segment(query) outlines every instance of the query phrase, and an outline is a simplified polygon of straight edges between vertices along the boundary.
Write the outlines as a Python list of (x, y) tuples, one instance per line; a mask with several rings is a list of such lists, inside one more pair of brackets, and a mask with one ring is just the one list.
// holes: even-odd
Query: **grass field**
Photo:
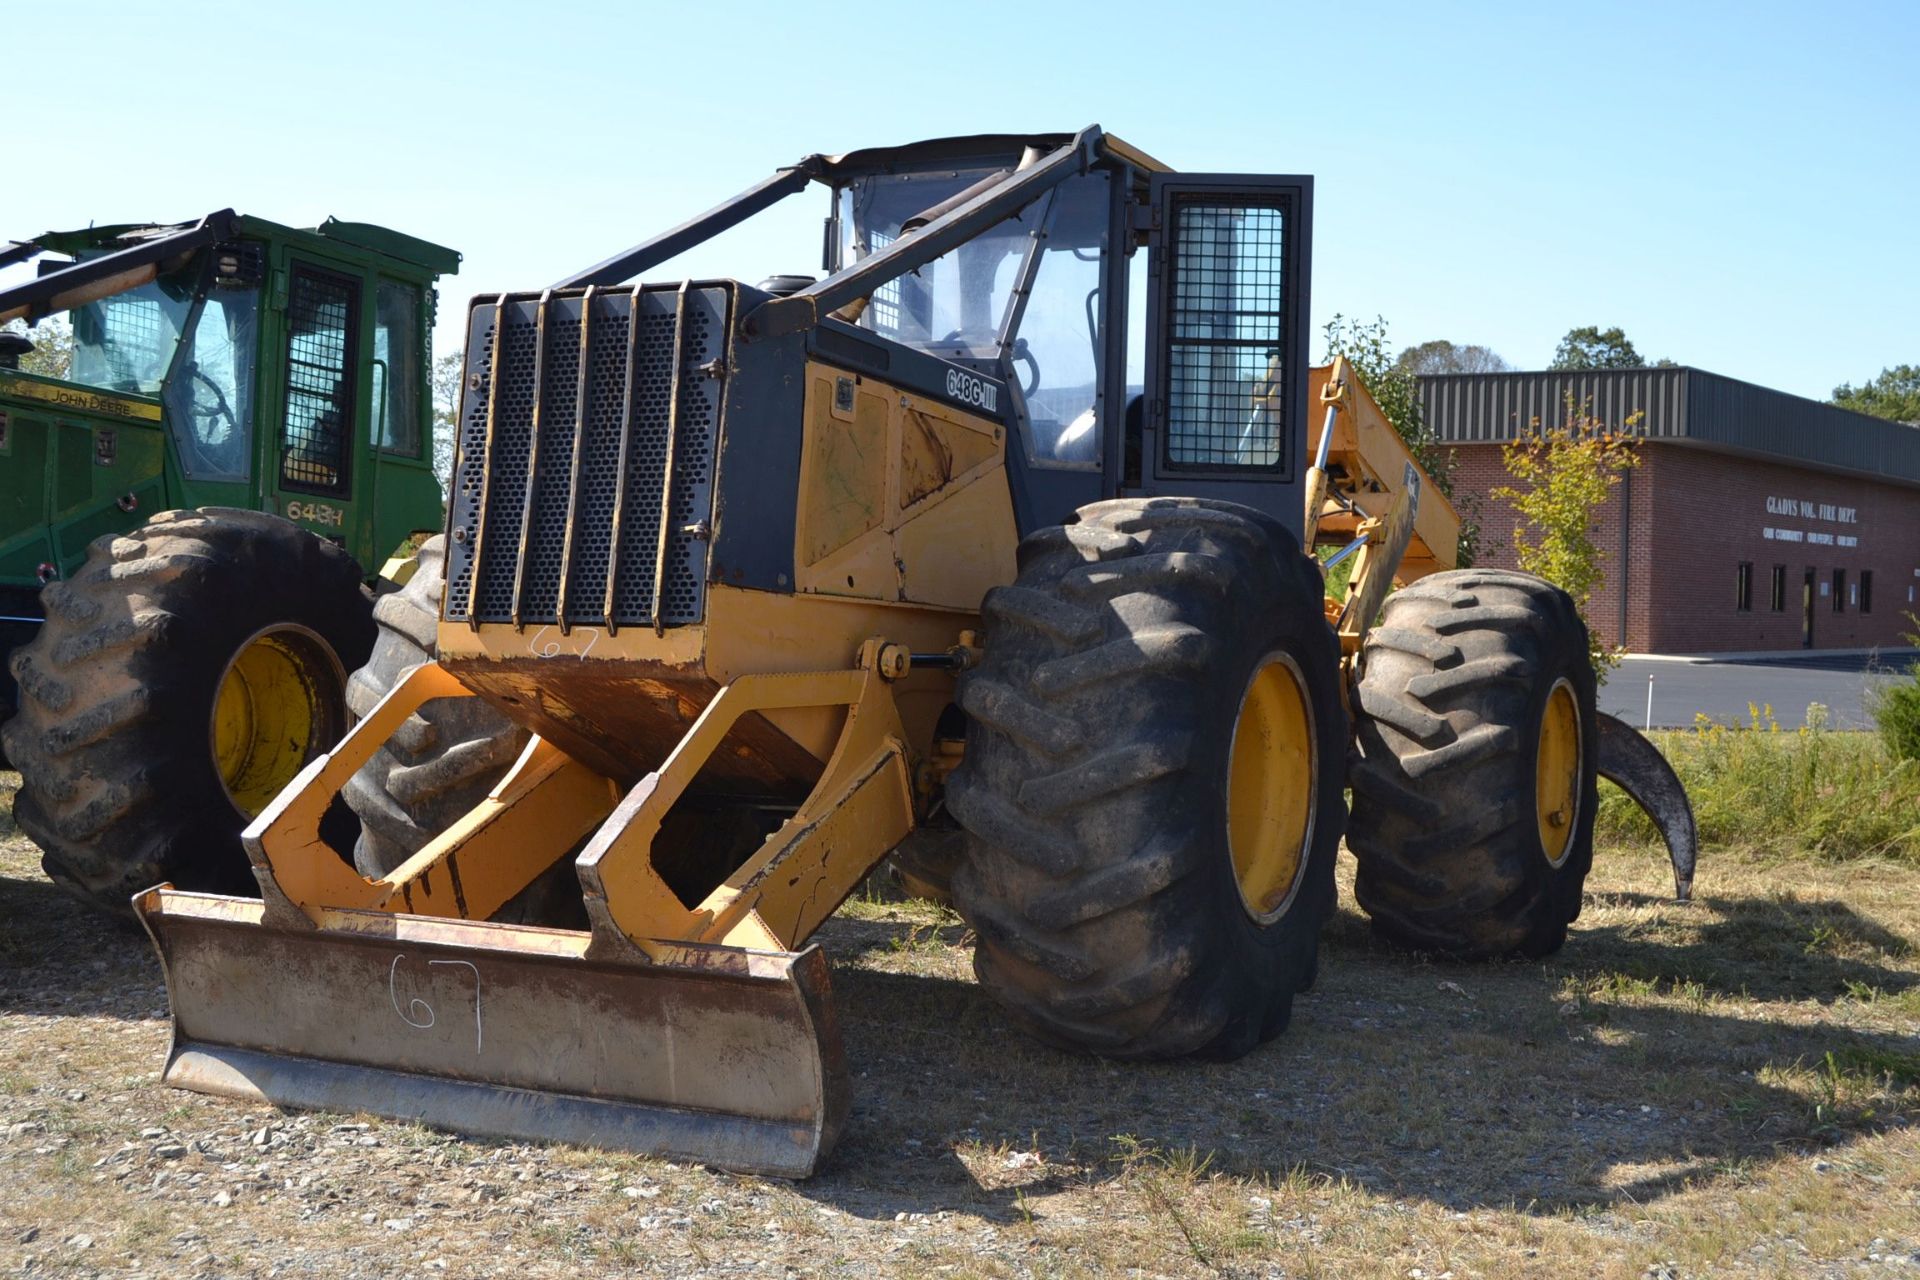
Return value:
[(53, 891), (6, 814), (12, 775), (0, 775), (0, 1272), (36, 1275), (494, 1275), (688, 1274), (1006, 1276), (1186, 1275), (1446, 1277), (1920, 1274), (1920, 933), (1920, 866), (1883, 860), (1821, 861), (1707, 849), (1692, 905), (1671, 903), (1665, 863), (1648, 848), (1619, 845), (1599, 855), (1584, 913), (1564, 953), (1545, 964), (1437, 965), (1378, 947), (1344, 887), (1318, 988), (1299, 1002), (1288, 1034), (1233, 1065), (1118, 1066), (1056, 1053), (1015, 1035), (971, 978), (963, 925), (925, 904), (858, 899), (824, 930), (857, 1086), (850, 1129), (823, 1177), (793, 1185), (590, 1151), (466, 1140), (362, 1117), (287, 1115), (158, 1088), (166, 1001), (143, 937), (97, 921)]

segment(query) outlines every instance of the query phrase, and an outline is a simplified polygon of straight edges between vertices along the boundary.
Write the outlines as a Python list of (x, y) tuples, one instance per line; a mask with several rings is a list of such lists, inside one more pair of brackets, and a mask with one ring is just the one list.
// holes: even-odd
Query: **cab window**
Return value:
[(73, 311), (74, 347), (69, 376), (72, 381), (106, 390), (147, 395), (159, 395), (188, 318), (199, 258), (192, 269), (151, 281), (135, 289), (80, 306)]
[(242, 482), (250, 478), (259, 306), (259, 287), (213, 288), (194, 314), (186, 341), (167, 387), (168, 418), (185, 474), (193, 479)]
[[(990, 368), (1016, 386), (1029, 456), (1039, 465), (1095, 467), (1101, 441), (1094, 407), (1103, 364), (1099, 328), (1101, 272), (1109, 219), (1109, 178), (1101, 171), (1070, 178), (1017, 213), (938, 258), (875, 289), (857, 322), (879, 334), (949, 360)], [(992, 173), (983, 169), (936, 173), (876, 175), (852, 182), (841, 195), (842, 261), (850, 265), (894, 242), (906, 226)]]
[[(1025, 209), (925, 265), (877, 288), (861, 316), (859, 323), (890, 339), (944, 356), (990, 360), (998, 357), (1000, 330), (1023, 256), (1046, 203), (1044, 196)], [(901, 236), (903, 228), (992, 173), (989, 169), (879, 175), (855, 181), (842, 193), (843, 261), (849, 265), (888, 246)]]
[(383, 451), (408, 457), (420, 456), (420, 397), (423, 354), (420, 324), (420, 292), (417, 286), (382, 280), (377, 285), (374, 336), (375, 411), (379, 418), (375, 441)]
[(1097, 393), (1104, 364), (1100, 328), (1102, 271), (1110, 214), (1107, 174), (1097, 171), (1061, 184), (1049, 212), (1043, 250), (1031, 266), (1032, 282), (1008, 352), (1016, 386), (1025, 405), (1030, 458), (1039, 465), (1091, 467), (1098, 465), (1100, 436), (1096, 420)]
[(1165, 463), (1171, 467), (1282, 470), (1286, 464), (1284, 410), (1287, 290), (1285, 271), (1289, 206), (1278, 196), (1266, 202), (1199, 193), (1177, 197), (1171, 208), (1171, 255), (1166, 285), (1165, 334), (1166, 400)]

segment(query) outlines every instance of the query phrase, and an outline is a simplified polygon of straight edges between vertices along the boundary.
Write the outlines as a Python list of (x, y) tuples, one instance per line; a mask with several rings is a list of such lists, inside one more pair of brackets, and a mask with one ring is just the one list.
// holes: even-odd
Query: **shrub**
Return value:
[[(1920, 761), (1920, 662), (1910, 666), (1905, 677), (1875, 691), (1870, 698), (1870, 707), (1888, 751), (1896, 761)], [(1909, 632), (1904, 637), (1911, 644), (1920, 646), (1920, 632)], [(1905, 616), (1920, 629), (1920, 617), (1908, 611)]]
[(1871, 710), (1888, 753), (1895, 760), (1905, 762), (1920, 762), (1920, 662), (1910, 667), (1905, 676), (1890, 684), (1877, 688), (1871, 696)]

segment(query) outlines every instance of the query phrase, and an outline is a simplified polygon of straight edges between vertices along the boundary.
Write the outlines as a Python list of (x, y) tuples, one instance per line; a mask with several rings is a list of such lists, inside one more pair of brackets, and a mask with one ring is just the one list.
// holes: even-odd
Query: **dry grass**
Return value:
[(821, 1178), (793, 1186), (591, 1151), (468, 1141), (362, 1118), (278, 1115), (152, 1085), (165, 1045), (164, 997), (142, 938), (96, 922), (45, 885), (28, 846), (0, 815), (0, 1271), (48, 1274), (578, 1275), (723, 1273), (984, 1276), (1204, 1275), (1377, 1276), (1920, 1275), (1920, 1020), (1920, 868), (1867, 861), (1803, 864), (1708, 850), (1693, 906), (1667, 902), (1662, 862), (1637, 848), (1602, 855), (1573, 941), (1549, 965), (1442, 966), (1378, 948), (1346, 895), (1317, 991), (1300, 1001), (1290, 1033), (1236, 1064), (1122, 1067), (1056, 1053), (1015, 1035), (971, 980), (962, 925), (921, 904), (857, 900), (825, 930), (856, 1079), (856, 1111), (835, 1160)]

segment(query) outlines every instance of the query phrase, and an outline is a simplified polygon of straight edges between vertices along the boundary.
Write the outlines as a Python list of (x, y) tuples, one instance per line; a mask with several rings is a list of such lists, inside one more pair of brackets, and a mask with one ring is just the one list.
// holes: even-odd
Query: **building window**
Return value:
[(1845, 612), (1846, 571), (1842, 568), (1835, 568), (1832, 572), (1832, 611), (1837, 614)]
[(1737, 584), (1736, 609), (1740, 612), (1750, 612), (1752, 604), (1752, 586), (1753, 566), (1752, 562), (1740, 562), (1737, 566)]
[(1872, 595), (1873, 575), (1871, 570), (1861, 570), (1859, 586), (1859, 611), (1864, 614), (1871, 613), (1872, 609)]
[(1785, 612), (1786, 602), (1786, 566), (1777, 564), (1772, 568), (1770, 608), (1773, 613)]

